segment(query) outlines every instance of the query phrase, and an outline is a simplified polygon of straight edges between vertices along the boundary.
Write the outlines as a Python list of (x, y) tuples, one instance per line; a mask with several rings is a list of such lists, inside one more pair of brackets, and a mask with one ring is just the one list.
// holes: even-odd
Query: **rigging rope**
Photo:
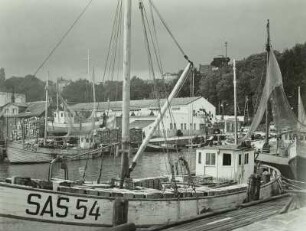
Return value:
[(112, 31), (109, 42), (108, 49), (109, 47), (105, 63), (104, 74), (103, 72), (102, 82), (106, 81), (105, 80), (105, 77), (107, 70), (108, 65), (111, 54), (113, 43), (117, 29), (118, 17), (119, 13), (122, 8), (122, 0), (118, 0), (115, 14), (113, 22)]
[(117, 98), (119, 90), (118, 89), (119, 81), (114, 83), (115, 69), (117, 69), (117, 79), (119, 79), (119, 61), (117, 61), (117, 56), (120, 56), (120, 44), (119, 40), (121, 36), (122, 32), (122, 20), (123, 22), (122, 13), (122, 0), (118, 0), (116, 11), (114, 18), (112, 31), (109, 43), (109, 47), (107, 56), (105, 64), (104, 72), (102, 78), (102, 82), (105, 83), (106, 79), (105, 80), (106, 74), (108, 72), (110, 76), (109, 80), (113, 82), (114, 85), (115, 83), (115, 91), (110, 93), (107, 98), (105, 95), (104, 100), (108, 100), (106, 99), (111, 97), (111, 100), (113, 95), (115, 96), (113, 98)]
[(82, 11), (78, 16), (76, 19), (68, 29), (63, 35), (60, 40), (59, 40), (55, 46), (47, 56), (34, 73), (34, 76), (36, 76), (36, 75), (39, 71), (49, 59), (55, 51), (60, 45), (70, 32), (77, 23), (81, 18), (87, 10), (92, 2), (94, 1), (92, 0), (90, 0), (83, 10)]
[(85, 182), (87, 168), (88, 166), (89, 156), (89, 152), (88, 154), (85, 166), (83, 174), (83, 181)]
[[(139, 7), (141, 14), (141, 18), (143, 27), (144, 37), (145, 46), (147, 53), (148, 62), (149, 68), (149, 74), (152, 76), (153, 80), (153, 92), (155, 92), (155, 94), (157, 101), (158, 110), (161, 115), (161, 110), (159, 94), (157, 87), (154, 69), (153, 67), (153, 63), (152, 56), (150, 50), (150, 46), (149, 42), (147, 29), (146, 24), (146, 19), (144, 14), (145, 12), (143, 2), (140, 0), (139, 3)], [(167, 142), (166, 133), (164, 128), (164, 124), (163, 120), (161, 121), (162, 125), (162, 130), (164, 141), (165, 139), (166, 149), (167, 155), (169, 164), (171, 169), (171, 174), (173, 182), (174, 180), (174, 174), (173, 163), (172, 163), (170, 155), (167, 148)], [(162, 149), (164, 153), (165, 150), (163, 149)]]
[(102, 172), (103, 160), (103, 153), (101, 150), (101, 161), (100, 165), (99, 174), (97, 181), (98, 185), (99, 184), (102, 176)]
[[(150, 29), (150, 25), (146, 12), (145, 8), (143, 6), (144, 15), (146, 23), (147, 23), (148, 29), (152, 43), (153, 49), (155, 56), (156, 61), (159, 69), (162, 80), (162, 90), (165, 96), (167, 95), (166, 85), (165, 83), (163, 67), (161, 60), (161, 58), (158, 43), (157, 35), (155, 26), (155, 22), (153, 13), (152, 9), (152, 5), (150, 5), (151, 20), (152, 24), (153, 30)], [(168, 110), (170, 117), (171, 123), (176, 124), (175, 119), (171, 110), (171, 103), (169, 102), (167, 96), (166, 99), (167, 100), (169, 105)], [(155, 89), (157, 89), (157, 85), (154, 85)], [(153, 33), (154, 35), (154, 36), (152, 35)], [(155, 84), (155, 79), (154, 82)]]
[(191, 62), (186, 54), (174, 36), (169, 27), (157, 9), (151, 0), (149, 0), (149, 2), (155, 11), (163, 25), (164, 25), (165, 29), (166, 29), (173, 40), (180, 51), (184, 57), (188, 62)]
[[(140, 0), (139, 3), (139, 7), (141, 12), (141, 16), (143, 28), (145, 45), (146, 48), (149, 67), (149, 74), (152, 76), (153, 80), (153, 90), (155, 94), (157, 100), (157, 104), (160, 115), (161, 113), (161, 108), (160, 97), (156, 80), (154, 68), (154, 64), (152, 54), (150, 48), (150, 40), (154, 52), (156, 61), (162, 76), (163, 77), (162, 69), (162, 65), (160, 65), (161, 63), (159, 59), (159, 51), (154, 42), (154, 38), (152, 34), (152, 30), (150, 28), (150, 24), (146, 14), (146, 11), (144, 7), (143, 2), (144, 1)], [(163, 149), (163, 153), (164, 152), (166, 151), (167, 155), (168, 163), (170, 167), (171, 179), (173, 185), (172, 185), (175, 190), (176, 193), (177, 191), (177, 187), (175, 179), (175, 166), (169, 152), (167, 142), (167, 136), (165, 128), (165, 125), (163, 120), (161, 120), (163, 137), (166, 145), (165, 149)], [(169, 109), (170, 118), (174, 118), (171, 112), (170, 106), (169, 105), (168, 111)], [(168, 102), (169, 104), (170, 105), (170, 102)]]
[(163, 74), (164, 72), (162, 63), (160, 54), (160, 50), (158, 42), (157, 33), (156, 29), (154, 16), (153, 12), (152, 5), (150, 5), (150, 11), (151, 19), (153, 30), (154, 37), (156, 45), (156, 46), (158, 57), (157, 59), (159, 68), (161, 73), (162, 73), (162, 77), (164, 78)]

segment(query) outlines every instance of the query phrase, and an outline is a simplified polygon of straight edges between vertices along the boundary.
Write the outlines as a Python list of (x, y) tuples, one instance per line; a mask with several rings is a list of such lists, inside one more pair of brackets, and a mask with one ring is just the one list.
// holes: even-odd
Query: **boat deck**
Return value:
[(148, 229), (140, 229), (143, 231), (171, 230), (180, 231), (191, 231), (214, 230), (227, 230), (233, 230), (242, 227), (246, 226), (255, 222), (261, 221), (279, 213), (281, 209), (288, 204), (291, 199), (291, 197), (285, 195), (272, 200), (268, 201), (247, 207), (238, 209), (220, 212), (209, 213), (197, 216), (189, 219), (183, 220), (170, 224), (162, 226), (158, 226), (152, 227)]
[[(66, 181), (59, 180), (58, 182), (54, 181), (53, 190), (62, 192), (84, 194), (95, 196), (108, 197), (112, 198), (121, 197), (129, 199), (159, 199), (182, 198), (202, 197), (222, 195), (225, 194), (235, 193), (247, 190), (247, 184), (238, 184), (235, 182), (226, 182), (217, 184), (212, 182), (205, 185), (200, 185), (193, 187), (189, 186), (187, 183), (181, 182), (177, 182), (177, 192), (174, 191), (170, 184), (168, 177), (155, 177), (153, 178), (148, 178), (136, 179), (130, 182), (131, 185), (124, 189), (119, 189), (118, 187), (114, 187), (107, 183), (103, 184), (87, 183), (83, 185), (69, 185), (69, 180), (67, 186), (61, 184)], [(197, 179), (212, 181), (211, 177), (203, 176)], [(168, 183), (170, 187), (167, 187)]]

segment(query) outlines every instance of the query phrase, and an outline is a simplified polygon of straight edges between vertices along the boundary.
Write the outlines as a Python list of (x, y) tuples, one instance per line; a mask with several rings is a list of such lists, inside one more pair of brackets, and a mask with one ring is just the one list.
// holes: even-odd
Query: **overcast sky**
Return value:
[[(304, 43), (306, 39), (306, 0), (183, 0), (154, 0), (155, 4), (183, 48), (197, 67), (201, 64), (209, 64), (214, 57), (225, 53), (224, 42), (228, 41), (228, 54), (231, 58), (240, 59), (255, 53), (263, 52), (266, 38), (266, 21), (269, 17), (271, 24), (271, 38), (274, 49), (282, 51), (293, 46), (297, 43)], [(13, 76), (23, 76), (34, 73), (36, 69), (87, 4), (89, 0), (0, 0), (0, 66), (5, 68), (7, 78)], [(88, 10), (37, 76), (42, 79), (46, 79), (47, 71), (50, 71), (52, 80), (60, 76), (72, 79), (85, 78), (87, 70), (87, 50), (89, 49), (92, 57), (91, 68), (95, 65), (98, 82), (103, 72), (116, 4), (118, 0), (94, 0)], [(132, 0), (133, 4), (132, 47), (133, 54), (132, 73), (146, 78), (148, 69), (143, 41), (143, 36), (138, 7), (138, 0)], [(163, 65), (166, 72), (176, 72), (185, 67), (186, 63), (181, 54), (160, 24), (158, 24), (158, 35)]]

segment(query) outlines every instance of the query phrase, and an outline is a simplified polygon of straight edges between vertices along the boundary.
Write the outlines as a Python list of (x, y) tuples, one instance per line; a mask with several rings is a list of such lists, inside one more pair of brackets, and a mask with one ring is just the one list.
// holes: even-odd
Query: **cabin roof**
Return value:
[[(131, 100), (130, 103), (130, 108), (131, 110), (135, 109), (146, 108), (157, 108), (158, 104), (156, 99), (146, 99), (142, 100)], [(97, 102), (96, 104), (97, 106), (97, 110), (107, 110), (108, 108), (114, 110), (121, 110), (122, 106), (122, 101), (112, 101), (110, 102)], [(192, 97), (174, 98), (171, 103), (171, 106), (178, 106), (187, 105), (202, 97), (198, 96), (200, 97)], [(77, 103), (79, 104), (72, 105), (70, 108), (76, 111), (83, 111), (92, 110), (93, 106), (93, 103)], [(161, 99), (160, 102), (162, 106), (166, 101), (166, 99)]]
[(200, 148), (197, 149), (200, 150), (215, 150), (219, 151), (223, 150), (238, 151), (242, 151), (255, 150), (251, 147), (247, 147), (243, 146), (243, 147), (240, 145), (228, 144), (226, 145), (221, 145), (207, 146)]

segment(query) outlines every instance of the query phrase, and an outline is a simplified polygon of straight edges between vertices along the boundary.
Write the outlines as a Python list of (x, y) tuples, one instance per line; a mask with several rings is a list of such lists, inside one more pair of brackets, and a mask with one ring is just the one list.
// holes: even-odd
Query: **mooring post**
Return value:
[(253, 174), (249, 177), (248, 182), (248, 193), (247, 197), (248, 201), (249, 202), (254, 200), (255, 188), (255, 174)]
[(113, 226), (116, 226), (127, 223), (128, 219), (128, 200), (124, 198), (116, 198), (113, 203)]
[(261, 175), (257, 174), (255, 176), (255, 187), (254, 200), (258, 200), (260, 199), (260, 195), (261, 179)]

